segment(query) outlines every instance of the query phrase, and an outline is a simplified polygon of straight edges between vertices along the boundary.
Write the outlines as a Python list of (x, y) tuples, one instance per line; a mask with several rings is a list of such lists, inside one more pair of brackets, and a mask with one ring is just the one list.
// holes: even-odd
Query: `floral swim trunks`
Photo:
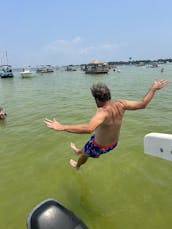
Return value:
[(89, 157), (98, 158), (100, 155), (108, 152), (115, 148), (117, 146), (117, 142), (111, 144), (106, 146), (103, 146), (97, 143), (96, 143), (95, 139), (95, 135), (92, 135), (89, 141), (85, 144), (84, 148), (84, 152), (87, 154), (88, 154)]

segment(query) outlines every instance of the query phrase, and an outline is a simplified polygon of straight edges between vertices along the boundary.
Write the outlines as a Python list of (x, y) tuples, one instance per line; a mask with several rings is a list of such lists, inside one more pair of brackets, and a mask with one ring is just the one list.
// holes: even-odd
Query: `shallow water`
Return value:
[(166, 78), (172, 82), (172, 64), (163, 65), (165, 70), (162, 74), (159, 68), (152, 69), (143, 67), (123, 66), (120, 73), (112, 71), (104, 75), (86, 75), (80, 70), (73, 72), (57, 71), (51, 74), (35, 74), (33, 78), (27, 79), (22, 79), (19, 73), (15, 72), (14, 79), (0, 79), (0, 104), (5, 108), (8, 115), (6, 121), (0, 121), (0, 202), (0, 228), (9, 229), (26, 228), (26, 218), (33, 207), (47, 198), (53, 198), (59, 201), (76, 214), (87, 224), (90, 229), (113, 229), (154, 228), (159, 229), (163, 228), (170, 229), (172, 225), (171, 213), (172, 209), (172, 180), (171, 176), (172, 170), (172, 162), (149, 156), (143, 153), (143, 141), (144, 135), (150, 132), (156, 132), (172, 134), (171, 116), (172, 110), (172, 89), (171, 85), (157, 92), (149, 107), (144, 110), (126, 112), (121, 132), (119, 145), (114, 151), (97, 159), (90, 159), (78, 172), (71, 168), (68, 163), (70, 158), (76, 158), (70, 148), (70, 142), (75, 142), (78, 146), (82, 146), (90, 135), (80, 135), (54, 131), (47, 128), (43, 123), (44, 118), (55, 118), (63, 123), (81, 123), (89, 121), (95, 111), (96, 107), (89, 90), (92, 84), (99, 81), (105, 83), (110, 87), (113, 99), (141, 99), (149, 88), (154, 79)]

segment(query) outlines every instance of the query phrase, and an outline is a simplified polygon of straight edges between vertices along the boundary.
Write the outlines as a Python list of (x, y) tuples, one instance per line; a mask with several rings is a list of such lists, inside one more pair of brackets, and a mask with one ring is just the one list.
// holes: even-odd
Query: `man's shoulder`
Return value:
[(107, 111), (107, 107), (101, 107), (97, 108), (97, 111), (95, 112), (99, 113), (103, 113)]
[(126, 103), (126, 100), (120, 99), (118, 99), (113, 102), (115, 105), (123, 105), (123, 107)]

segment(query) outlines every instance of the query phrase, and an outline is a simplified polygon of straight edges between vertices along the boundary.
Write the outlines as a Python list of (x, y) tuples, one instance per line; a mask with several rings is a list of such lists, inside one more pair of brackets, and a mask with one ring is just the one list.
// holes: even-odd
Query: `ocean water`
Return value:
[(90, 229), (131, 229), (135, 228), (144, 229), (172, 229), (172, 220), (171, 216), (172, 208), (172, 162), (144, 154), (143, 143), (144, 136), (151, 132), (155, 132), (172, 134), (172, 84), (161, 90), (157, 91), (152, 101), (146, 109), (126, 112), (121, 131), (121, 135), (118, 147), (110, 153), (105, 155), (98, 159), (90, 159), (78, 172), (69, 166), (70, 158), (77, 159), (70, 148), (71, 141), (81, 148), (90, 136), (86, 134), (73, 134), (62, 132), (56, 132), (47, 128), (42, 121), (46, 118), (55, 118), (61, 122), (66, 124), (83, 123), (88, 122), (96, 110), (96, 106), (89, 89), (94, 82), (105, 82), (111, 90), (112, 99), (124, 99), (137, 100), (142, 98), (150, 87), (154, 79), (164, 78), (172, 82), (172, 64), (163, 65), (165, 71), (161, 73), (160, 68), (152, 68), (129, 66), (120, 67), (121, 73), (111, 71), (106, 75), (88, 75), (81, 71), (69, 72), (58, 70), (50, 74), (34, 74), (33, 78), (23, 80), (17, 71), (13, 79), (0, 79), (0, 105), (4, 107), (8, 115), (6, 121), (0, 121), (0, 229), (21, 229), (26, 228), (26, 219), (32, 208), (47, 198), (54, 198), (71, 210), (85, 222)]

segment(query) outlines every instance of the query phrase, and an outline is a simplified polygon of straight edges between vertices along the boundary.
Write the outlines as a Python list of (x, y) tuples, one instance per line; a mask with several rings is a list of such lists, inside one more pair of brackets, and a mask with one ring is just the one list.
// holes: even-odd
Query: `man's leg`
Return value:
[(73, 143), (70, 144), (70, 145), (72, 149), (75, 153), (76, 155), (80, 155), (82, 153), (82, 149), (75, 147), (77, 146)]
[(87, 155), (81, 150), (82, 153), (81, 153), (77, 162), (75, 160), (71, 159), (70, 161), (70, 165), (75, 168), (78, 169), (79, 169), (82, 164), (86, 163), (86, 161), (87, 161), (89, 156)]
[[(78, 169), (79, 169), (82, 164), (86, 163), (86, 162), (88, 159), (89, 155), (87, 155), (84, 151), (84, 147), (83, 149), (77, 148), (75, 144), (73, 143), (70, 144), (70, 145), (73, 150), (75, 154), (79, 156), (79, 158), (77, 162), (75, 160), (71, 159), (70, 161), (70, 165), (75, 168)], [(87, 144), (90, 142), (85, 143)]]
[(84, 153), (82, 153), (79, 158), (77, 164), (77, 166), (78, 168), (85, 163), (87, 162), (85, 161), (87, 161), (89, 156)]

